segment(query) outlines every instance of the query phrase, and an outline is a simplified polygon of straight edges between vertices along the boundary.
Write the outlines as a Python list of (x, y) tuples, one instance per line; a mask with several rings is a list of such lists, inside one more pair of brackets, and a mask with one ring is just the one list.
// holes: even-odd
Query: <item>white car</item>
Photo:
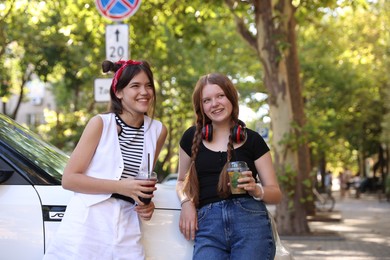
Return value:
[(167, 185), (171, 185), (175, 186), (177, 181), (178, 175), (178, 173), (171, 173), (169, 174), (165, 177), (161, 183)]
[[(24, 128), (5, 115), (0, 114), (0, 259), (27, 260), (42, 259), (44, 253), (59, 225), (71, 196), (72, 192), (63, 189), (61, 185), (62, 172), (69, 157), (57, 148), (43, 141), (34, 133)], [(143, 241), (148, 259), (167, 259), (184, 260), (192, 258), (193, 242), (185, 240), (178, 227), (180, 212), (180, 203), (176, 195), (175, 184), (157, 184), (157, 190), (153, 199), (156, 209), (151, 220), (142, 223), (144, 237)], [(285, 248), (277, 236), (277, 259), (292, 259), (290, 252)]]

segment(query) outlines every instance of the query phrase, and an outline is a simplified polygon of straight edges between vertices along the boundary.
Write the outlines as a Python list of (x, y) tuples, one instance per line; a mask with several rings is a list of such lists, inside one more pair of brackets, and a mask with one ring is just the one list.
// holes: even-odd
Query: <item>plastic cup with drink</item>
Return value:
[[(153, 171), (150, 170), (150, 154), (148, 154), (148, 168), (147, 172), (141, 170), (135, 178), (137, 180), (142, 180), (147, 181), (148, 184), (142, 186), (147, 187), (153, 187), (154, 189), (156, 182), (157, 184), (157, 173)], [(151, 202), (151, 198), (147, 198), (141, 197), (140, 196), (138, 197), (140, 201), (146, 204), (148, 204)], [(153, 192), (142, 192), (145, 194), (153, 194)]]
[(227, 170), (229, 177), (231, 193), (234, 194), (245, 194), (246, 190), (242, 188), (238, 188), (237, 185), (240, 184), (244, 184), (242, 183), (238, 183), (238, 179), (246, 176), (242, 174), (242, 172), (250, 170), (249, 169), (245, 161), (232, 161), (234, 162), (229, 162)]

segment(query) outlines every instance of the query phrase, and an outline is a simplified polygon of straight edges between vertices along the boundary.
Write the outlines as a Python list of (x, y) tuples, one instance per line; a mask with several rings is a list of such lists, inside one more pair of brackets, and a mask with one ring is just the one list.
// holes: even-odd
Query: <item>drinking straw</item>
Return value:
[(148, 163), (147, 161), (148, 165), (148, 177), (152, 176), (151, 175), (150, 170), (150, 153), (148, 153)]

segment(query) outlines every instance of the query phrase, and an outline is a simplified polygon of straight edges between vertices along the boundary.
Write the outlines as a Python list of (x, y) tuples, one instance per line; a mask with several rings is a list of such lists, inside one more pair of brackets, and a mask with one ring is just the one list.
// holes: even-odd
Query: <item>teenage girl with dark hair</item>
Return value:
[[(140, 201), (138, 197), (153, 198), (144, 192), (153, 192), (156, 188), (145, 187), (148, 181), (134, 179), (138, 172), (153, 169), (166, 138), (167, 130), (163, 124), (153, 118), (156, 101), (155, 87), (152, 72), (149, 65), (146, 61), (136, 61), (131, 60), (116, 62), (104, 61), (102, 65), (103, 72), (115, 72), (110, 91), (111, 98), (110, 109), (108, 113), (96, 115), (88, 123), (65, 168), (62, 180), (62, 187), (75, 192), (67, 207), (64, 217), (57, 233), (43, 259), (144, 259), (144, 252), (141, 242), (140, 219), (150, 220), (154, 210), (153, 202), (147, 205)], [(149, 111), (153, 117), (148, 117)]]
[[(246, 128), (245, 124), (238, 119), (239, 113), (238, 94), (232, 82), (224, 75), (215, 73), (202, 76), (197, 83), (193, 95), (193, 105), (196, 118), (196, 125), (189, 128), (183, 135), (180, 143), (179, 162), (179, 172), (177, 190), (182, 207), (180, 222), (180, 229), (182, 233), (188, 240), (194, 239), (194, 248), (193, 259), (274, 259), (275, 253), (275, 244), (270, 221), (265, 203), (272, 204), (280, 203), (281, 193), (273, 166), (269, 149), (260, 135), (256, 132)], [(239, 187), (245, 189), (246, 193), (238, 195), (230, 193), (227, 166), (230, 161), (245, 161), (249, 168), (239, 180)]]

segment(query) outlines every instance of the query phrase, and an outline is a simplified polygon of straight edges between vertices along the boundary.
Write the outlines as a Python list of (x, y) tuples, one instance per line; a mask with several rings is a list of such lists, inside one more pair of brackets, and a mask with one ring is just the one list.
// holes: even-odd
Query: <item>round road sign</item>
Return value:
[(97, 8), (102, 15), (112, 20), (116, 21), (120, 21), (133, 15), (138, 9), (141, 3), (141, 0), (97, 0), (95, 1)]

